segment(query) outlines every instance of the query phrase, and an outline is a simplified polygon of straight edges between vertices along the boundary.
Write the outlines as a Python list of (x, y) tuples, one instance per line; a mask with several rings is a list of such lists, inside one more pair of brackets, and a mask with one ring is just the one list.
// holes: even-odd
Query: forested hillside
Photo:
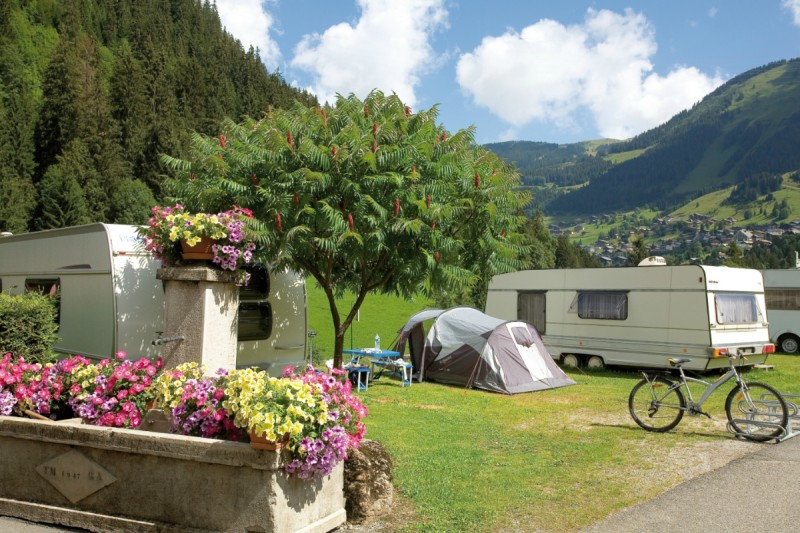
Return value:
[(290, 88), (278, 73), (267, 72), (254, 49), (244, 50), (240, 43), (223, 30), (215, 7), (207, 1), (191, 0), (1, 0), (0, 5), (0, 215), (0, 231), (20, 232), (97, 221), (136, 223), (146, 220), (149, 208), (160, 198), (163, 171), (159, 159), (160, 153), (181, 154), (192, 130), (214, 135), (222, 118), (258, 117), (271, 107), (286, 107), (295, 100), (316, 105), (313, 95)]

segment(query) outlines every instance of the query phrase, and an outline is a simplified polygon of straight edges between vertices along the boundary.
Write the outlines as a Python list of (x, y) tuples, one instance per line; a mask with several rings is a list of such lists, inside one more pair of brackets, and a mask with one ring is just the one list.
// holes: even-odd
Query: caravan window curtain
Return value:
[(626, 320), (628, 315), (628, 297), (627, 292), (593, 291), (579, 291), (572, 303), (570, 308), (570, 312), (576, 312), (580, 318), (586, 319)]
[(518, 294), (518, 305), (517, 318), (533, 325), (539, 334), (546, 334), (546, 293), (542, 292), (522, 292)]
[(796, 289), (780, 288), (774, 289), (766, 289), (765, 292), (766, 305), (768, 310), (800, 310), (800, 290)]
[(763, 316), (758, 307), (755, 295), (751, 294), (725, 293), (719, 293), (715, 295), (716, 316), (718, 324), (750, 324), (763, 321)]

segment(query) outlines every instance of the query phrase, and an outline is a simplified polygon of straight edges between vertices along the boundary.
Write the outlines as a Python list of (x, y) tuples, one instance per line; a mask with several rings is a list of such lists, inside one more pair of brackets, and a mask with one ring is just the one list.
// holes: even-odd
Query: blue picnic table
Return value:
[(352, 368), (362, 368), (367, 365), (363, 365), (361, 359), (367, 356), (370, 360), (371, 368), (370, 379), (379, 379), (385, 370), (391, 374), (396, 374), (402, 379), (402, 386), (411, 386), (411, 381), (412, 365), (403, 360), (401, 353), (396, 351), (370, 348), (363, 348), (359, 349), (353, 349), (343, 350), (343, 353), (351, 356), (350, 364)]

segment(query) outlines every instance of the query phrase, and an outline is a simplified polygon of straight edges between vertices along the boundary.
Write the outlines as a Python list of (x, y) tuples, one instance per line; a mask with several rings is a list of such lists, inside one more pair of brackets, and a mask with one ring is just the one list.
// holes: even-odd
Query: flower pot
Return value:
[(214, 254), (212, 250), (212, 245), (216, 242), (209, 237), (202, 237), (198, 243), (191, 247), (185, 240), (181, 239), (180, 243), (182, 251), (182, 256), (184, 260), (211, 260), (214, 258)]
[(251, 430), (249, 435), (250, 437), (250, 446), (254, 449), (272, 451), (276, 451), (284, 447), (288, 442), (289, 438), (288, 434), (284, 435), (279, 441), (274, 441), (267, 439), (264, 434), (256, 434), (254, 430)]

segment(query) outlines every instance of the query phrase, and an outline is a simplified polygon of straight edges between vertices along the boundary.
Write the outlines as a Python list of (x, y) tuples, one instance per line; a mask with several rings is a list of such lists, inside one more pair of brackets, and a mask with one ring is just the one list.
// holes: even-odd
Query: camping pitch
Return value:
[[(523, 321), (507, 321), (489, 316), (475, 309), (467, 307), (456, 307), (446, 310), (426, 310), (412, 316), (400, 331), (395, 350), (404, 353), (407, 342), (416, 378), (420, 381), (427, 380), (441, 383), (460, 385), (509, 394), (534, 391), (576, 384), (557, 365), (549, 354), (534, 327)], [(433, 320), (426, 337), (423, 323)]]

